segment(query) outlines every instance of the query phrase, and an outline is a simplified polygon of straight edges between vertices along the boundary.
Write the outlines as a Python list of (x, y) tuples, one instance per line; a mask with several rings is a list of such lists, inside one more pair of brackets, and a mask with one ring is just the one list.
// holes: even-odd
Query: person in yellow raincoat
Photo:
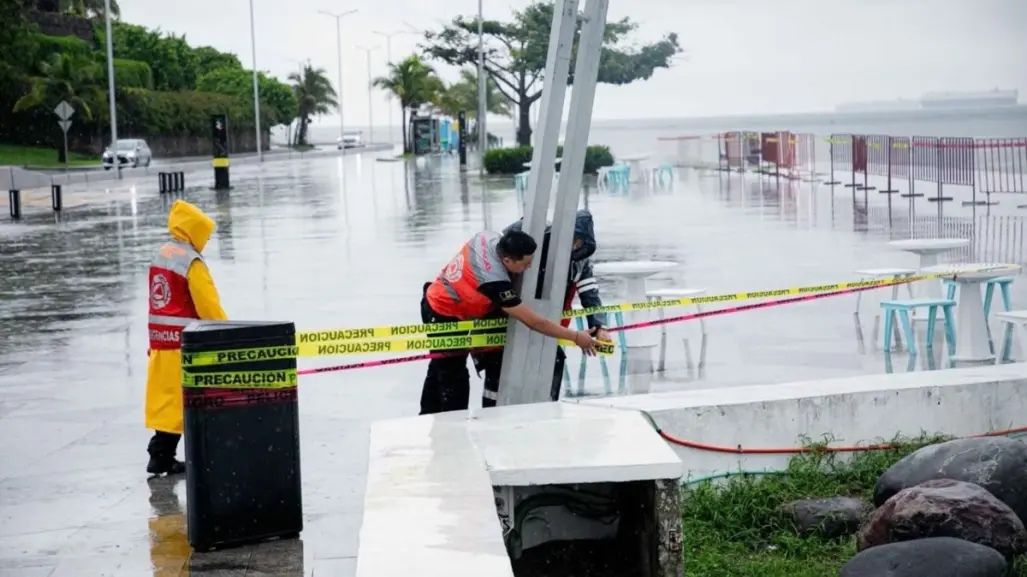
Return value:
[(176, 199), (170, 210), (167, 227), (172, 238), (160, 248), (149, 269), (149, 311), (148, 328), (149, 340), (145, 416), (145, 426), (155, 432), (148, 445), (149, 459), (147, 470), (150, 475), (181, 474), (185, 469), (184, 464), (176, 459), (177, 448), (183, 431), (183, 399), (181, 387), (181, 333), (186, 326), (196, 320), (223, 320), (227, 317), (221, 306), (217, 290), (201, 254), (215, 228), (215, 222), (195, 205)]

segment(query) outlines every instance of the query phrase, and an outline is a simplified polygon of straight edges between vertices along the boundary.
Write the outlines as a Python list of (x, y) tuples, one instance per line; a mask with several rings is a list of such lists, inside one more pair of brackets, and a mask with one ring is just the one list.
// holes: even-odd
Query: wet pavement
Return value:
[[(180, 479), (145, 481), (147, 431), (141, 425), (146, 362), (146, 277), (148, 261), (166, 236), (164, 215), (170, 202), (149, 182), (125, 185), (55, 217), (44, 207), (27, 208), (22, 223), (0, 222), (0, 436), (0, 575), (50, 576), (77, 575), (319, 575), (345, 577), (354, 573), (371, 420), (415, 414), (425, 365), (416, 363), (304, 377), (300, 389), (305, 526), (301, 539), (206, 554), (191, 554), (184, 534), (185, 483)], [(219, 229), (204, 252), (231, 319), (293, 320), (301, 330), (416, 322), (421, 288), (475, 231), (502, 227), (519, 217), (519, 201), (509, 178), (479, 182), (476, 172), (461, 180), (453, 157), (379, 163), (368, 154), (233, 168), (233, 191), (213, 193), (208, 177), (192, 179), (184, 196), (214, 216)], [(682, 266), (654, 279), (650, 285), (702, 287), (710, 294), (854, 280), (853, 269), (916, 265), (916, 257), (887, 248), (887, 240), (926, 236), (975, 237), (974, 246), (942, 260), (997, 261), (1027, 264), (1024, 235), (1027, 212), (1004, 200), (987, 213), (949, 202), (939, 220), (937, 206), (918, 198), (914, 215), (905, 200), (888, 208), (886, 198), (749, 176), (705, 175), (685, 170), (670, 190), (590, 191), (586, 201), (593, 212), (600, 246), (594, 260), (674, 260)], [(908, 356), (858, 352), (853, 323), (854, 297), (845, 296), (709, 319), (707, 364), (703, 375), (689, 369), (679, 339), (688, 337), (696, 356), (697, 329), (694, 323), (672, 327), (666, 374), (657, 381), (657, 390), (793, 381), (906, 370)], [(590, 361), (584, 394), (602, 394), (607, 388), (594, 361)], [(1027, 285), (1021, 276), (1013, 286), (1013, 305), (1027, 303)], [(868, 332), (879, 294), (864, 299), (864, 330)], [(306, 360), (304, 366), (362, 360), (350, 358)], [(617, 285), (603, 280), (604, 297), (613, 302)], [(915, 371), (931, 364), (926, 356), (913, 362)], [(576, 376), (578, 357), (572, 354), (570, 366)]]

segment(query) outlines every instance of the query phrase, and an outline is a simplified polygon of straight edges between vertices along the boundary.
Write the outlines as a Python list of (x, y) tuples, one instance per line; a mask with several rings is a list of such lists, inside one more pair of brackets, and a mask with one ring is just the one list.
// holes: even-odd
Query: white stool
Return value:
[[(706, 293), (706, 289), (700, 288), (661, 288), (647, 291), (648, 300), (671, 300), (698, 296)], [(667, 324), (660, 324), (660, 332), (659, 354), (657, 372), (664, 372), (667, 343)], [(699, 370), (705, 369), (707, 337), (704, 318), (700, 316), (699, 321), (701, 334)], [(692, 369), (692, 362), (688, 339), (683, 339), (688, 368)], [(658, 308), (656, 317), (661, 320), (667, 317), (665, 308)], [(701, 306), (696, 303), (695, 307), (697, 312), (702, 312)]]
[[(999, 312), (995, 313), (995, 318), (1001, 322), (1013, 325), (1015, 328), (1016, 337), (1019, 341), (1022, 354), (1027, 356), (1027, 310)], [(997, 351), (996, 358), (996, 364), (1001, 364), (1004, 359), (1012, 360), (1012, 343), (1003, 343), (1001, 351)]]
[[(861, 280), (870, 279), (874, 280), (897, 276), (912, 276), (917, 272), (913, 269), (897, 268), (858, 269), (854, 273), (860, 276)], [(863, 291), (859, 291), (857, 295), (854, 316), (854, 321), (860, 352), (865, 352), (864, 338), (859, 315)], [(875, 343), (882, 318), (879, 311), (874, 317), (873, 334)], [(896, 350), (901, 350), (902, 346), (900, 331), (897, 324), (894, 331)], [(891, 288), (891, 300), (898, 300), (900, 284), (893, 284)], [(910, 298), (913, 298), (912, 283), (904, 283)]]

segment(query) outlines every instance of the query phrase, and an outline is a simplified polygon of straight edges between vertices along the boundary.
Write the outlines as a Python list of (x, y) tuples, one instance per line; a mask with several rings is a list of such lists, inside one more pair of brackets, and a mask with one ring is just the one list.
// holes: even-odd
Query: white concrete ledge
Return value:
[[(1004, 365), (858, 377), (772, 385), (736, 387), (581, 400), (580, 404), (648, 412), (662, 430), (679, 438), (710, 445), (750, 448), (795, 447), (803, 436), (816, 441), (831, 439), (831, 445), (849, 445), (891, 440), (896, 434), (908, 437), (938, 433), (961, 437), (1027, 425), (1027, 362)], [(743, 470), (760, 471), (784, 469), (791, 455), (752, 455), (716, 452), (671, 445), (685, 465), (685, 480)]]
[(677, 479), (682, 475), (682, 464), (640, 413), (562, 403), (544, 403), (482, 410), (469, 417), (466, 411), (376, 422), (372, 425), (367, 489), (357, 566), (357, 577), (419, 576), (424, 577), (512, 577), (492, 487)]

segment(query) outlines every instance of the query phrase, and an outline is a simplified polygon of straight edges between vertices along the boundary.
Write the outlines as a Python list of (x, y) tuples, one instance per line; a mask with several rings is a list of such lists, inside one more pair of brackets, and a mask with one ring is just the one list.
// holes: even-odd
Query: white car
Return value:
[(113, 147), (107, 147), (102, 156), (102, 162), (105, 170), (110, 170), (114, 165), (114, 160), (116, 156), (119, 165), (123, 167), (127, 165), (134, 167), (142, 166), (147, 167), (152, 163), (152, 153), (145, 140), (139, 139), (118, 139)]
[(363, 146), (362, 139), (362, 131), (358, 130), (348, 130), (343, 132), (343, 136), (337, 137), (337, 149), (341, 150), (345, 148), (353, 148)]

